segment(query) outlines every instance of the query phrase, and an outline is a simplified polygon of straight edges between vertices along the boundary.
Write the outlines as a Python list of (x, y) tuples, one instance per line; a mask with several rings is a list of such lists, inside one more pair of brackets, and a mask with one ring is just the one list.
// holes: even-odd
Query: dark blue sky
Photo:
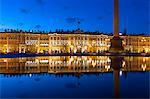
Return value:
[[(112, 32), (113, 30), (113, 0), (0, 0), (0, 30), (1, 30), (5, 28), (21, 28), (26, 30), (31, 29), (38, 30), (36, 29), (43, 30), (50, 30), (54, 31), (57, 29), (72, 30), (77, 28), (77, 22), (79, 21), (81, 22), (80, 27), (82, 30), (87, 31), (95, 31)], [(150, 24), (149, 17), (149, 0), (120, 0), (120, 31), (123, 31), (124, 26), (126, 23), (127, 31), (130, 33), (139, 33), (143, 32), (148, 34), (149, 32), (148, 27)]]

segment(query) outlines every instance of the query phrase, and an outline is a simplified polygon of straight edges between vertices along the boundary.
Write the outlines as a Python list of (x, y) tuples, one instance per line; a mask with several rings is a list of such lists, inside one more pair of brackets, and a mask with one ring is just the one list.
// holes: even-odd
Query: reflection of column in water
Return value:
[(114, 80), (114, 92), (115, 98), (119, 98), (120, 89), (120, 85), (119, 76), (120, 68), (122, 67), (122, 63), (123, 57), (110, 57), (111, 61), (111, 67), (113, 68)]
[(113, 74), (114, 72), (114, 90), (115, 98), (119, 98), (120, 88), (119, 73), (119, 70), (114, 70)]

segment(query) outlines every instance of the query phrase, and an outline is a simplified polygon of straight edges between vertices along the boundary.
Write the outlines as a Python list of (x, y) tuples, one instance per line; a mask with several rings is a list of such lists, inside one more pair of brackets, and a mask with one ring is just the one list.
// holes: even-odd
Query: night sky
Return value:
[[(93, 31), (108, 32), (112, 32), (113, 30), (113, 0), (0, 0), (0, 29), (1, 31), (7, 28), (18, 29), (22, 29), (26, 30), (30, 29), (37, 30), (55, 31), (57, 29), (72, 30), (77, 29), (78, 25), (78, 21), (80, 21), (80, 28), (85, 31)], [(149, 0), (120, 0), (120, 32), (123, 32), (124, 28), (125, 25), (128, 33), (144, 33), (148, 34), (150, 33), (148, 28), (150, 24), (149, 15)]]

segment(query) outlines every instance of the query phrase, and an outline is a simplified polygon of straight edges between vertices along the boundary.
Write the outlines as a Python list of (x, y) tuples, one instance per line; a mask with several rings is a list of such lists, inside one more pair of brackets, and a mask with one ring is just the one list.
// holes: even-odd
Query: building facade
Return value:
[[(84, 33), (79, 30), (69, 33), (62, 32), (64, 33), (41, 33), (21, 32), (1, 32), (0, 35), (0, 53), (47, 53), (51, 54), (58, 53), (101, 53), (106, 52), (109, 50), (110, 44), (110, 39), (113, 37), (108, 35), (102, 34), (88, 33)], [(150, 36), (134, 36), (128, 35), (126, 36), (121, 36), (121, 37), (123, 40), (123, 44), (125, 51), (130, 52), (135, 52), (139, 53), (141, 52), (150, 53)]]

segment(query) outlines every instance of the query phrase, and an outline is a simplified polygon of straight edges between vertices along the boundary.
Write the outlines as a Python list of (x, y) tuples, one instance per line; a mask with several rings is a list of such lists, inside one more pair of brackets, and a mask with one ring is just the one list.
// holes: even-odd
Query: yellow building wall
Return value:
[[(110, 39), (113, 37), (111, 36), (101, 34), (99, 35), (80, 34), (56, 34), (58, 33), (50, 34), (43, 34), (23, 33), (1, 33), (0, 36), (0, 53), (43, 53), (67, 53), (100, 53), (108, 51), (110, 46)], [(143, 52), (150, 53), (150, 36), (121, 36), (122, 39), (123, 37), (123, 43), (124, 49), (128, 52), (139, 52), (137, 53)]]

